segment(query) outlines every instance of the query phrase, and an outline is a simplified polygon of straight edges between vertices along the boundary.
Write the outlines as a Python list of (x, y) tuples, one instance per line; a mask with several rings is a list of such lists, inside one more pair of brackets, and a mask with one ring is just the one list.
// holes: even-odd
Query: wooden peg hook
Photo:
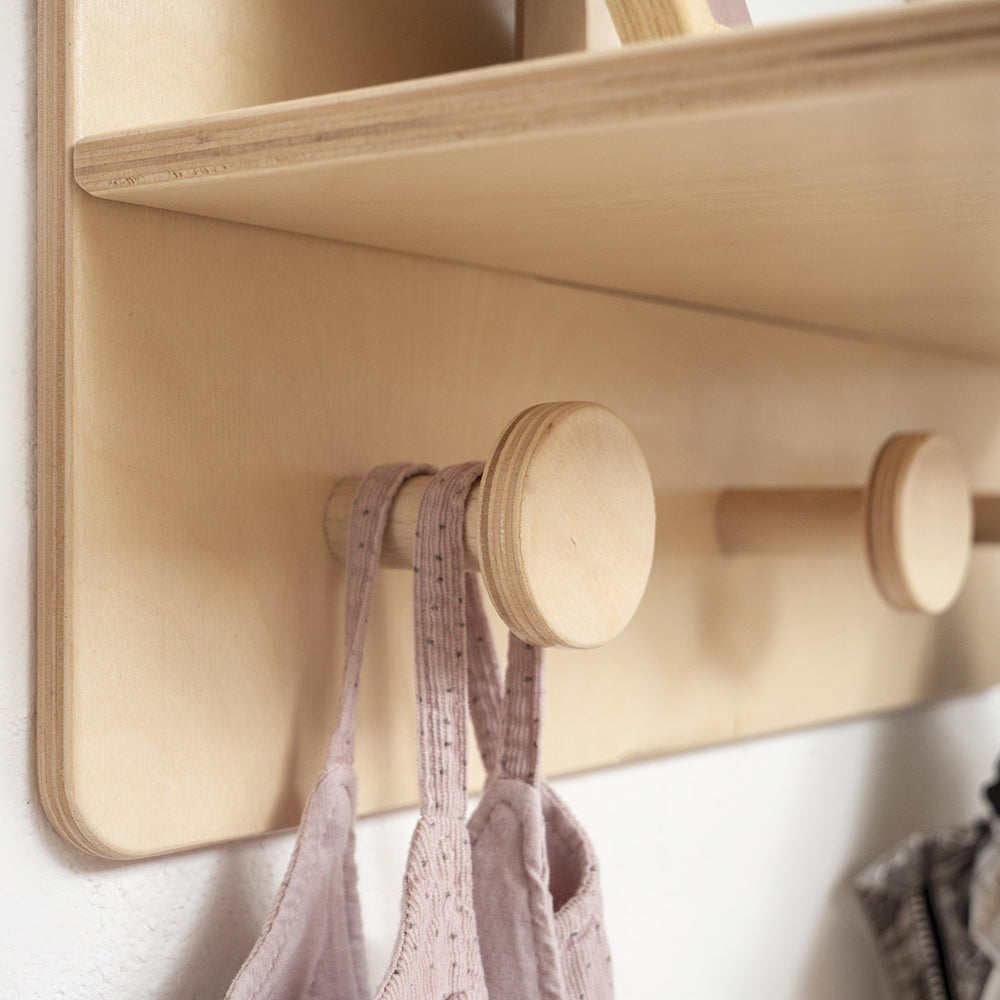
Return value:
[[(511, 631), (533, 645), (590, 648), (606, 643), (622, 630), (636, 611), (651, 570), (655, 530), (655, 512), (652, 484), (644, 457), (631, 431), (609, 410), (591, 402), (554, 402), (530, 407), (512, 420), (500, 436), (466, 508), (465, 532), (468, 569), (481, 570), (492, 602)], [(381, 562), (383, 566), (412, 567), (414, 530), (418, 507), (430, 477), (416, 477), (405, 484), (391, 507)], [(326, 509), (326, 535), (332, 551), (343, 560), (351, 505), (360, 479), (341, 480), (334, 488)]]
[(930, 613), (942, 612), (955, 600), (965, 578), (972, 541), (972, 500), (960, 457), (948, 439), (933, 433), (904, 433), (888, 438), (874, 461), (866, 487), (855, 489), (745, 489), (724, 491), (715, 513), (719, 544), (725, 554), (820, 552), (844, 551), (862, 537), (874, 582), (885, 600), (897, 609)]

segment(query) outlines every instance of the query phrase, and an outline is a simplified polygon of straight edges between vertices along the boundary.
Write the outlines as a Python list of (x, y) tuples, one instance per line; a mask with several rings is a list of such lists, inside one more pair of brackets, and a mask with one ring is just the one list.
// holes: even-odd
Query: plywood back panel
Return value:
[[(979, 487), (1000, 490), (1000, 369), (957, 359), (812, 335), (790, 328), (575, 289), (485, 270), (94, 199), (71, 185), (63, 121), (91, 115), (86, 79), (65, 56), (61, 5), (42, 3), (43, 38), (39, 360), (39, 779), (45, 807), (59, 831), (82, 849), (112, 857), (142, 857), (294, 825), (325, 750), (339, 689), (341, 571), (323, 540), (323, 507), (333, 482), (383, 461), (417, 459), (441, 464), (484, 456), (508, 417), (544, 399), (592, 399), (613, 408), (633, 428), (651, 464), (660, 531), (652, 579), (636, 620), (614, 644), (586, 653), (553, 652), (549, 659), (545, 767), (552, 775), (911, 703), (996, 681), (1000, 556), (981, 550), (959, 604), (942, 619), (900, 615), (884, 606), (867, 576), (860, 550), (832, 558), (722, 558), (711, 531), (715, 496), (725, 485), (861, 483), (880, 440), (901, 427), (932, 427), (955, 438)], [(362, 684), (358, 750), (362, 812), (413, 802), (415, 765), (408, 573), (384, 572)]]
[(126, 128), (503, 62), (514, 57), (514, 0), (380, 0), (376, 3), (353, 3), (342, 0), (252, 0), (206, 4), (191, 0), (48, 0), (42, 18), (61, 15), (64, 4), (71, 24), (74, 67), (82, 100), (73, 102), (79, 137), (92, 132)]

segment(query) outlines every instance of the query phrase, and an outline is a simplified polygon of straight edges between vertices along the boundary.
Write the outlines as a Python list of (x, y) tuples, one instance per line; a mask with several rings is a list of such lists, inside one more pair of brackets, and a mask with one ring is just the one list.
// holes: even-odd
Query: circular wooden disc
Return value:
[(887, 600), (897, 608), (934, 614), (944, 610), (954, 601), (964, 581), (971, 549), (972, 521), (971, 496), (960, 457), (948, 439), (929, 432), (893, 435), (876, 458), (869, 481), (867, 530), (869, 559), (876, 584)]
[(591, 648), (615, 637), (631, 619), (642, 597), (652, 564), (655, 529), (655, 509), (651, 480), (642, 452), (628, 428), (606, 407), (584, 402), (559, 402), (536, 405), (517, 416), (502, 434), (487, 463), (483, 478), (480, 539), (482, 572), (492, 601), (512, 632), (533, 645)]

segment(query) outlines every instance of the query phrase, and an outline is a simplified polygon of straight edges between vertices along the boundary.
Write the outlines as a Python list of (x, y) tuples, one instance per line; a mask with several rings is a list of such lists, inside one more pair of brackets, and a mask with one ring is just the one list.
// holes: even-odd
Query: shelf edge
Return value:
[(321, 161), (344, 162), (454, 146), (519, 140), (550, 133), (715, 112), (860, 88), (903, 85), (930, 75), (1000, 72), (1000, 2), (993, 0), (958, 2), (676, 42), (650, 43), (610, 53), (580, 54), (476, 70), (342, 94), (331, 94), (184, 122), (83, 139), (74, 148), (75, 181), (92, 195), (135, 202), (137, 188), (175, 184), (208, 176), (261, 171)]

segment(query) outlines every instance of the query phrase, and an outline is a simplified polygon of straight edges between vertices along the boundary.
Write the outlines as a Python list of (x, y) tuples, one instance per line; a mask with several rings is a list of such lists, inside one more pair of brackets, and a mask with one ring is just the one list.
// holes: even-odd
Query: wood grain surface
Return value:
[[(753, 76), (753, 43), (732, 38), (599, 57), (570, 57), (346, 94), (331, 103), (373, 118), (340, 131), (336, 185), (320, 200), (304, 186), (298, 214), (321, 217), (328, 195), (345, 215), (344, 239), (369, 239), (372, 215), (382, 217), (410, 248), (441, 254), (456, 234), (466, 255), (533, 272), (571, 248), (581, 281), (683, 294), (713, 307), (693, 309), (262, 227), (287, 220), (287, 202), (255, 226), (94, 198), (73, 182), (71, 154), (83, 136), (208, 117), (219, 121), (221, 142), (289, 113), (328, 122), (329, 92), (395, 57), (367, 32), (328, 58), (347, 5), (235, 0), (139, 5), (127, 0), (42, 0), (39, 6), (38, 748), (41, 797), (57, 830), (84, 850), (115, 858), (162, 853), (293, 826), (322, 760), (340, 689), (342, 575), (323, 538), (323, 511), (333, 484), (385, 460), (448, 463), (483, 456), (509, 415), (544, 399), (590, 399), (612, 408), (633, 431), (651, 466), (659, 528), (649, 588), (633, 623), (608, 647), (549, 655), (544, 770), (553, 775), (890, 708), (994, 683), (998, 675), (1000, 564), (989, 546), (979, 547), (955, 608), (937, 619), (891, 612), (870, 582), (862, 557), (723, 557), (714, 538), (714, 501), (722, 488), (780, 483), (811, 487), (863, 481), (874, 447), (900, 428), (931, 427), (955, 440), (978, 493), (1000, 492), (999, 369), (967, 357), (906, 349), (899, 337), (986, 351), (996, 342), (995, 201), (983, 197), (996, 147), (995, 112), (996, 3), (954, 4), (827, 27), (827, 76), (797, 62), (801, 34), (763, 35), (775, 72), (760, 71), (734, 119), (725, 106)], [(388, 569), (380, 581), (361, 693), (357, 755), (363, 813), (414, 802), (415, 774), (409, 575)], [(459, 26), (466, 65), (486, 65), (513, 43), (503, 20)], [(779, 316), (819, 317), (884, 339), (845, 338), (731, 312), (742, 304)], [(236, 142), (219, 190), (245, 190), (259, 210), (267, 171), (243, 170)], [(553, 154), (561, 186), (519, 192), (521, 165), (543, 163)], [(78, 163), (109, 171), (120, 139), (90, 144)], [(651, 242), (636, 255), (619, 251), (638, 218)], [(648, 153), (618, 156), (615, 185), (606, 172), (629, 135)], [(595, 122), (613, 128), (591, 174)], [(449, 53), (423, 51), (423, 66), (451, 70)], [(208, 181), (181, 177), (164, 189), (199, 192)], [(302, 99), (249, 117), (232, 109)], [(841, 156), (870, 111), (854, 160)], [(579, 87), (578, 66), (609, 90)], [(183, 126), (181, 148), (196, 152), (197, 132)], [(135, 134), (136, 149), (176, 129)], [(429, 99), (444, 119), (412, 117)], [(887, 238), (872, 218), (900, 220)], [(842, 216), (856, 220), (846, 253)], [(668, 230), (678, 238), (669, 255), (658, 238)], [(598, 192), (632, 195), (613, 208)], [(722, 90), (703, 87), (712, 63)], [(549, 107), (517, 142), (513, 132)], [(926, 258), (930, 232), (945, 248)]]

